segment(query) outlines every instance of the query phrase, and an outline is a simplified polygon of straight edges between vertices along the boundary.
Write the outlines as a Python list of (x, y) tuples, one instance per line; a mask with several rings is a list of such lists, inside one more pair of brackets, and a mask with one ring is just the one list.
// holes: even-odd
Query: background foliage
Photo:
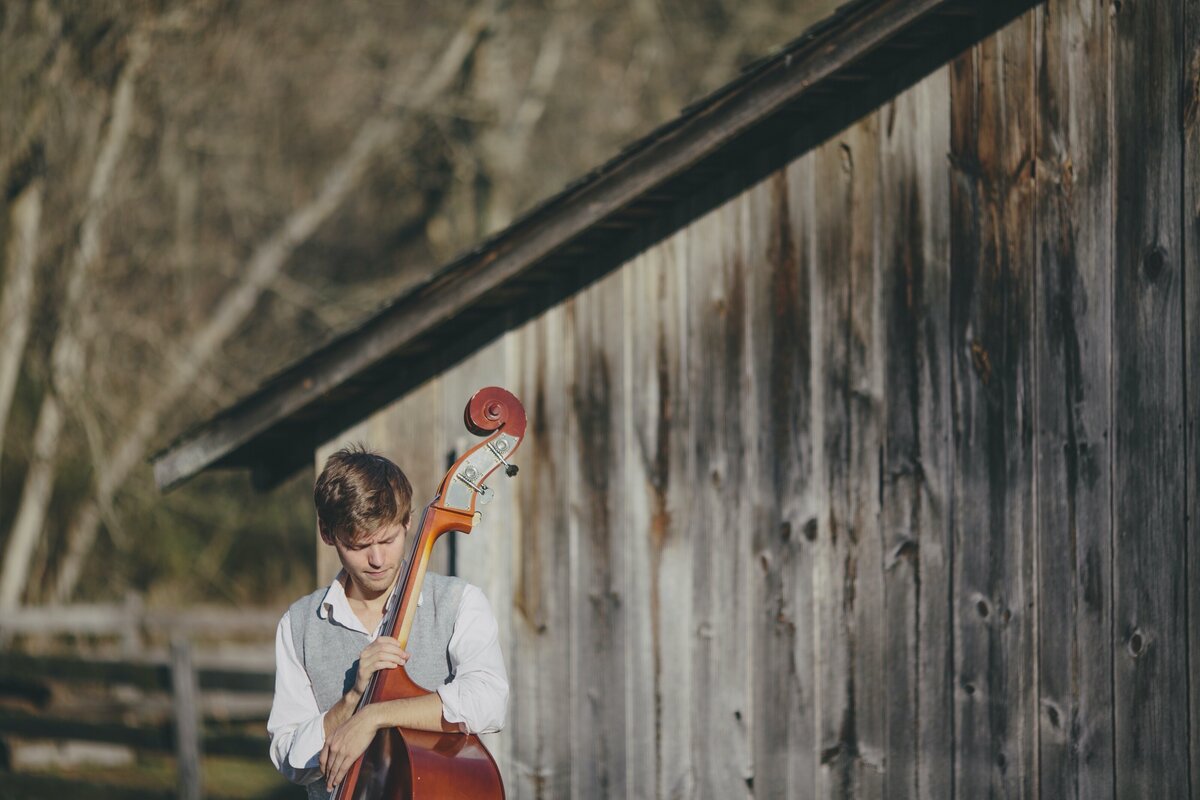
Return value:
[(22, 0), (0, 4), (0, 323), (0, 532), (5, 549), (0, 604), (112, 597), (134, 589), (163, 604), (203, 600), (257, 605), (304, 592), (314, 582), (308, 474), (267, 496), (253, 494), (242, 476), (206, 475), (164, 498), (154, 490), (145, 457), (178, 433), (236, 398), (556, 190), (831, 11), (835, 3), (774, 0), (595, 0), (446, 2), (161, 0), (155, 2)]

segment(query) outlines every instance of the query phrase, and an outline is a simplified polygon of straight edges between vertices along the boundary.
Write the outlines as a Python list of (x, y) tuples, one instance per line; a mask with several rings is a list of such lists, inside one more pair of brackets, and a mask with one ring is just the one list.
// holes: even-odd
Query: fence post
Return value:
[(184, 637), (173, 637), (171, 644), (171, 667), (179, 792), (180, 800), (201, 800), (203, 795), (201, 761), (200, 732), (201, 722), (196, 674), (192, 663), (190, 643)]
[(123, 655), (129, 659), (143, 652), (142, 641), (143, 609), (142, 595), (133, 591), (128, 591), (125, 596), (122, 610), (123, 622), (121, 633), (121, 642)]

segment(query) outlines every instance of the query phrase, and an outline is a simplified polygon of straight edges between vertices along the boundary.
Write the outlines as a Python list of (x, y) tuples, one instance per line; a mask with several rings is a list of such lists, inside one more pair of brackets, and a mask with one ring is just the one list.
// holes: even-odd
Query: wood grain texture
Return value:
[(843, 571), (848, 556), (846, 526), (847, 465), (850, 430), (845, 407), (846, 321), (849, 311), (849, 276), (843, 263), (849, 252), (847, 222), (851, 198), (848, 175), (843, 163), (847, 155), (836, 140), (815, 151), (812, 188), (805, 211), (814, 221), (814, 258), (811, 289), (813, 301), (813, 398), (814, 480), (823, 501), (818, 509), (813, 576), (815, 661), (813, 665), (816, 681), (814, 700), (818, 742), (817, 798), (853, 797), (853, 760), (857, 753), (853, 722), (853, 687), (843, 609), (846, 588)]
[(847, 347), (843, 396), (850, 429), (847, 465), (846, 528), (850, 555), (845, 564), (845, 610), (854, 683), (853, 712), (857, 757), (854, 765), (858, 799), (873, 800), (884, 798), (886, 724), (885, 705), (886, 646), (884, 621), (885, 601), (882, 540), (880, 534), (880, 446), (883, 379), (875, 355), (881, 345), (881, 283), (878, 279), (879, 169), (879, 115), (874, 113), (845, 133), (842, 145), (848, 149), (850, 176), (850, 248), (843, 267), (849, 276), (850, 296), (845, 332)]
[(951, 66), (952, 264), (950, 327), (954, 449), (954, 570), (955, 730), (956, 742), (955, 797), (1035, 797), (1037, 772), (1035, 643), (1034, 430), (1032, 338), (1034, 277), (1033, 62), (1032, 18), (1026, 15), (960, 58)]
[(631, 610), (626, 653), (629, 682), (626, 728), (628, 753), (629, 796), (645, 798), (681, 798), (695, 795), (695, 766), (691, 749), (692, 699), (699, 689), (693, 684), (691, 659), (680, 655), (690, 652), (693, 629), (692, 528), (694, 524), (691, 449), (688, 436), (692, 392), (688, 382), (687, 301), (687, 236), (677, 235), (644, 254), (627, 267), (628, 416), (626, 437), (625, 514), (629, 555), (627, 574)]
[(1112, 323), (1114, 429), (1113, 486), (1115, 540), (1113, 634), (1116, 796), (1183, 797), (1188, 795), (1188, 713), (1183, 697), (1188, 686), (1186, 617), (1184, 491), (1182, 317), (1183, 268), (1180, 103), (1182, 3), (1171, 0), (1132, 0), (1114, 8), (1112, 90), (1114, 141), (1114, 299)]
[(949, 506), (951, 472), (948, 327), (950, 266), (949, 255), (949, 188), (944, 154), (949, 151), (948, 73), (944, 69), (898, 98), (880, 113), (880, 158), (879, 277), (881, 300), (881, 339), (876, 348), (883, 372), (880, 493), (886, 625), (886, 796), (890, 798), (949, 798), (952, 791), (952, 663)]
[[(817, 777), (817, 797), (874, 797), (882, 794), (884, 724), (881, 714), (882, 655), (876, 642), (865, 642), (860, 627), (878, 622), (866, 617), (882, 615), (882, 580), (875, 512), (878, 495), (876, 443), (867, 439), (876, 427), (872, 384), (876, 378), (867, 352), (873, 343), (874, 307), (874, 244), (878, 141), (870, 119), (816, 150), (811, 214), (814, 221), (813, 315), (814, 319), (814, 480), (826, 497), (826, 506), (818, 515), (814, 584), (817, 688), (816, 698), (820, 764)], [(864, 492), (863, 471), (873, 484)], [(856, 284), (866, 287), (862, 297), (856, 294)]]
[[(270, 463), (276, 480), (304, 461), (306, 448), (288, 446), (324, 437), (313, 433), (312, 419), (332, 420), (338, 428), (377, 407), (380, 383), (396, 394), (409, 391), (422, 372), (439, 367), (422, 362), (421, 353), (446, 345), (478, 347), (501, 331), (456, 326), (456, 318), (491, 316), (495, 294), (522, 293), (530, 281), (580, 279), (585, 273), (574, 269), (580, 245), (597, 271), (617, 269), (623, 259), (620, 239), (605, 230), (636, 228), (655, 215), (660, 197), (687, 203), (689, 192), (711, 172), (724, 172), (722, 199), (733, 197), (764, 174), (736, 166), (771, 150), (779, 163), (810, 148), (914, 78), (1030, 5), (1030, 0), (976, 3), (959, 0), (857, 0), (724, 88), (700, 100), (682, 114), (474, 249), (435, 271), (435, 275), (355, 329), (271, 380), (269, 385), (182, 439), (155, 459), (160, 486), (174, 485), (214, 462), (229, 466)], [(587, 279), (573, 282), (571, 290), (582, 288)], [(824, 101), (835, 93), (838, 103)], [(891, 57), (876, 57), (891, 49)]]
[(1187, 2), (1184, 6), (1184, 49), (1182, 61), (1184, 159), (1183, 170), (1184, 202), (1183, 227), (1185, 263), (1183, 271), (1185, 348), (1185, 479), (1187, 508), (1185, 538), (1187, 557), (1188, 620), (1189, 732), (1189, 772), (1191, 797), (1196, 798), (1200, 792), (1200, 674), (1200, 633), (1195, 628), (1200, 622), (1200, 480), (1198, 470), (1200, 463), (1200, 5)]
[(744, 429), (747, 302), (743, 263), (737, 241), (739, 210), (733, 202), (701, 218), (688, 229), (690, 260), (688, 319), (690, 385), (693, 393), (689, 435), (693, 448), (692, 503), (696, 512), (692, 547), (694, 637), (690, 655), (694, 682), (692, 738), (698, 797), (727, 799), (750, 796), (752, 772), (749, 729), (751, 708), (748, 684), (751, 669), (746, 571), (748, 546), (747, 433)]
[[(510, 797), (1096, 798), (1197, 796), (1200, 638), (1200, 545), (1196, 545), (1200, 338), (1200, 188), (1200, 7), (1171, 0), (1126, 0), (1117, 6), (1052, 0), (814, 151), (644, 251), (615, 273), (506, 336), (495, 348), (507, 382), (526, 403), (532, 424), (513, 490), (511, 552), (460, 553), (461, 572), (480, 571), (510, 629), (512, 700), (506, 774)], [(444, 439), (453, 392), (484, 377), (487, 349), (429, 385)], [(422, 435), (389, 428), (389, 442)], [(490, 572), (508, 558), (512, 579)]]
[(568, 532), (570, 515), (568, 438), (569, 434), (569, 373), (573, 357), (565, 307), (556, 307), (510, 334), (515, 343), (509, 362), (515, 392), (527, 408), (529, 427), (519, 455), (522, 465), (513, 489), (516, 504), (512, 538), (516, 549), (511, 613), (513, 665), (510, 675), (511, 694), (509, 716), (513, 739), (513, 762), (507, 785), (510, 796), (520, 799), (550, 800), (571, 795), (572, 740), (566, 710), (570, 695), (571, 588)]
[(626, 401), (623, 274), (614, 273), (581, 293), (573, 305), (574, 369), (571, 391), (573, 435), (569, 443), (572, 460), (570, 495), (572, 506), (572, 647), (571, 726), (575, 745), (573, 765), (573, 791), (621, 798), (627, 794), (625, 722), (627, 679), (624, 654), (628, 598), (625, 582), (626, 559), (624, 535), (624, 405)]
[(747, 245), (751, 354), (750, 359), (751, 393), (759, 435), (751, 439), (753, 484), (752, 549), (755, 592), (752, 611), (754, 702), (753, 726), (754, 792), (757, 797), (810, 797), (815, 789), (817, 755), (813, 709), (812, 646), (813, 614), (812, 561), (816, 522), (813, 511), (811, 411), (812, 345), (809, 287), (811, 262), (810, 225), (800, 208), (811, 185), (811, 159), (806, 158), (749, 192)]
[(1109, 384), (1111, 369), (1110, 335), (1112, 251), (1111, 148), (1108, 133), (1109, 18), (1096, 4), (1074, 0), (1053, 0), (1037, 16), (1037, 126), (1035, 351), (1037, 391), (1038, 673), (1039, 779), (1042, 796), (1077, 800), (1112, 797), (1112, 660), (1099, 655), (1109, 652), (1112, 620), (1111, 573), (1112, 554), (1110, 429), (1112, 418)]

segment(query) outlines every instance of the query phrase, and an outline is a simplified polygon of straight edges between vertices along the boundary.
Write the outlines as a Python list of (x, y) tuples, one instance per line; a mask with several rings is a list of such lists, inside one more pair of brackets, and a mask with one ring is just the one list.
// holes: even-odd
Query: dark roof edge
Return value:
[[(280, 422), (318, 403), (322, 397), (396, 351), (399, 347), (445, 323), (483, 297), (578, 238), (580, 234), (703, 161), (709, 162), (759, 123), (810, 92), (829, 91), (835, 77), (845, 81), (848, 68), (895, 37), (938, 15), (959, 18), (976, 29), (967, 45), (1037, 3), (1033, 0), (1004, 0), (982, 3), (971, 0), (855, 0), (814, 26), (776, 54), (748, 67), (737, 79), (685, 109), (681, 115), (631, 145), (606, 164), (579, 179), (467, 253), (452, 261), (358, 326), (327, 343), (266, 381), (259, 389), (190, 430), (151, 458), (158, 487), (169, 489), (211, 466), (246, 466), (254, 460), (232, 457)], [(311, 460), (313, 442), (293, 441), (269, 460), (292, 470)], [(855, 81), (887, 77), (858, 74)], [(358, 408), (363, 416), (374, 409)]]

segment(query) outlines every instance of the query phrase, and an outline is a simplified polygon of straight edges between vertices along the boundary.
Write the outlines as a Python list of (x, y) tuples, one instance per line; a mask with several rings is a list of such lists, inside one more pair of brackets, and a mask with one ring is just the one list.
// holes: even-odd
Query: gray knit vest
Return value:
[[(329, 615), (323, 618), (317, 615), (328, 588), (324, 587), (295, 602), (289, 609), (291, 630), (296, 651), (311, 681), (319, 709), (323, 713), (331, 707), (352, 687), (358, 668), (358, 657), (370, 641), (370, 636), (335, 623)], [(411, 656), (404, 668), (411, 679), (430, 692), (454, 679), (447, 649), (465, 584), (462, 579), (427, 572), (422, 586), (421, 602), (416, 611), (406, 648)], [(306, 786), (310, 798), (328, 798), (323, 779)]]

